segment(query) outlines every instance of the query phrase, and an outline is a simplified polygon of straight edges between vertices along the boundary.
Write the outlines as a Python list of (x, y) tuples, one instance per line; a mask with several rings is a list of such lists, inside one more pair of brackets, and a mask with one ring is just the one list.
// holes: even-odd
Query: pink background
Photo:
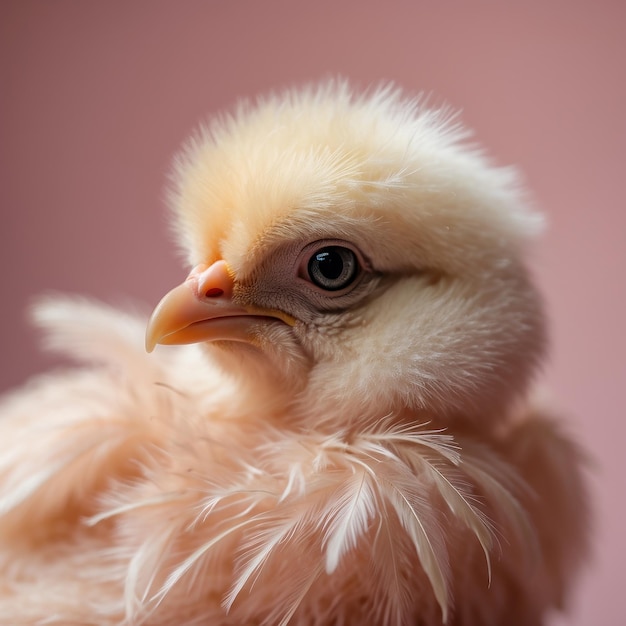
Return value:
[(544, 379), (594, 460), (591, 478), (596, 518), (594, 559), (577, 587), (569, 617), (556, 620), (554, 624), (614, 626), (624, 624), (626, 430), (624, 416), (626, 321), (626, 214), (624, 210), (626, 115), (626, 2), (458, 2), (280, 1), (88, 2), (3, 0), (0, 6), (0, 207), (0, 276), (2, 291), (0, 390), (10, 387), (53, 362), (37, 352), (36, 339), (24, 320), (24, 308), (36, 294), (51, 290), (87, 293), (114, 303), (132, 300), (152, 304), (183, 275), (168, 235), (162, 196), (171, 155), (200, 118), (230, 105), (240, 96), (340, 73), (360, 85), (391, 78), (413, 92), (424, 90), (453, 105), (501, 163), (518, 163), (551, 226), (538, 251), (537, 267), (553, 323), (553, 351)]

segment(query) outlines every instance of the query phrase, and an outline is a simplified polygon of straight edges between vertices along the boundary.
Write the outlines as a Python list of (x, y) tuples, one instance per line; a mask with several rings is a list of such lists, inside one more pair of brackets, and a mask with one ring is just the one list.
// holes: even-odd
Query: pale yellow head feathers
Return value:
[[(339, 408), (350, 421), (365, 413), (376, 415), (405, 411), (452, 415), (489, 416), (502, 411), (524, 390), (542, 351), (543, 329), (539, 302), (521, 262), (525, 243), (538, 231), (542, 220), (528, 209), (512, 171), (491, 166), (479, 150), (463, 143), (468, 134), (448, 113), (430, 110), (388, 87), (355, 96), (343, 82), (330, 82), (317, 87), (270, 96), (252, 105), (246, 104), (200, 131), (188, 144), (176, 163), (176, 186), (172, 194), (177, 232), (191, 266), (225, 260), (235, 276), (235, 299), (242, 305), (277, 309), (298, 320), (294, 327), (273, 328), (271, 337), (259, 335), (255, 363), (268, 358), (273, 370), (286, 371), (296, 383), (293, 401), (305, 413), (322, 413)], [(303, 251), (315, 252), (315, 241), (347, 244), (365, 268), (366, 279), (347, 295), (312, 290), (302, 260)]]

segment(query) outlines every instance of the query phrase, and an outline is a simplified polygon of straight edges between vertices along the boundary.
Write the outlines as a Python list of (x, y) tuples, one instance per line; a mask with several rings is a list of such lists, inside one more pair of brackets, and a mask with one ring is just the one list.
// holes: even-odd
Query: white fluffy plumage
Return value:
[(432, 110), (388, 87), (355, 96), (344, 82), (332, 82), (247, 103), (194, 135), (176, 161), (172, 202), (177, 236), (192, 271), (184, 283), (166, 296), (149, 321), (147, 344), (176, 344), (149, 354), (144, 351), (145, 319), (78, 298), (50, 298), (36, 309), (36, 322), (47, 331), (49, 345), (79, 360), (78, 368), (49, 374), (6, 396), (0, 406), (0, 613), (11, 624), (191, 626), (199, 624), (536, 626), (562, 602), (586, 551), (588, 514), (579, 451), (547, 413), (529, 401), (529, 387), (544, 354), (545, 334), (541, 302), (524, 265), (525, 250), (541, 226), (510, 170), (493, 167), (478, 149), (466, 146), (467, 133), (448, 113)]

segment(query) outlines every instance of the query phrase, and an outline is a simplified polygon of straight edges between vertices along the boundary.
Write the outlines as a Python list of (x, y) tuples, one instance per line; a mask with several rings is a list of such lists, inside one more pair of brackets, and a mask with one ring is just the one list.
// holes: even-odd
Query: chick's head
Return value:
[(177, 235), (193, 270), (185, 283), (166, 296), (154, 313), (148, 332), (148, 344), (203, 342), (229, 372), (255, 382), (291, 406), (291, 413), (311, 423), (327, 420), (345, 423), (394, 415), (495, 420), (525, 390), (542, 354), (545, 333), (540, 302), (523, 263), (524, 249), (541, 222), (528, 208), (511, 170), (492, 167), (478, 149), (466, 145), (467, 133), (445, 111), (431, 110), (388, 87), (355, 96), (345, 84), (333, 83), (277, 95), (240, 108), (197, 133), (176, 161), (176, 187), (172, 194)]

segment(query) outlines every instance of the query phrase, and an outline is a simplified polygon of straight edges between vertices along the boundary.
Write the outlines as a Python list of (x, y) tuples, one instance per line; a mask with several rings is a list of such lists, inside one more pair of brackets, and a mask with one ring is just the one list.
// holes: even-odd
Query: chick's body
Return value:
[(4, 400), (0, 425), (0, 612), (13, 624), (396, 624), (488, 626), (541, 624), (550, 609), (561, 606), (572, 575), (585, 552), (587, 514), (576, 447), (561, 434), (552, 419), (527, 403), (528, 386), (544, 351), (544, 324), (540, 302), (523, 264), (524, 248), (539, 226), (517, 189), (511, 172), (491, 167), (480, 153), (463, 145), (464, 132), (439, 112), (426, 110), (386, 88), (358, 98), (344, 84), (330, 84), (265, 99), (199, 132), (177, 160), (177, 185), (172, 194), (177, 232), (193, 271), (158, 306), (148, 326), (147, 344), (180, 344), (149, 355), (143, 351), (144, 320), (80, 300), (53, 300), (38, 308), (38, 322), (49, 330), (52, 343), (91, 365), (38, 380)]

